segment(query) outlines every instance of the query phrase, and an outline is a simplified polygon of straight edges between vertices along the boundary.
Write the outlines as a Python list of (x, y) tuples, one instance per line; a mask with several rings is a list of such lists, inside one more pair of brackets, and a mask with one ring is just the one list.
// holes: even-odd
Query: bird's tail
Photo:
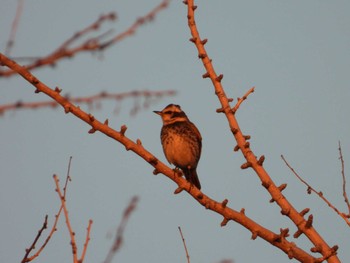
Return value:
[(199, 189), (201, 189), (201, 185), (197, 174), (196, 169), (186, 169), (183, 171), (186, 179), (188, 181), (192, 184), (196, 186)]

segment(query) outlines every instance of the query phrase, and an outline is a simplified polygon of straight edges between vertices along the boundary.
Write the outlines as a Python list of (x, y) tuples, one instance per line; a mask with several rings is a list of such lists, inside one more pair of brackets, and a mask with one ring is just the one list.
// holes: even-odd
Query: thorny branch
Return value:
[[(98, 131), (119, 142), (125, 146), (126, 150), (131, 150), (142, 158), (155, 168), (154, 174), (162, 173), (177, 184), (179, 189), (184, 190), (190, 194), (195, 200), (207, 209), (214, 211), (223, 216), (223, 220), (220, 226), (225, 226), (231, 220), (237, 222), (252, 232), (252, 239), (256, 239), (258, 236), (284, 251), (291, 258), (295, 258), (305, 263), (310, 263), (321, 262), (325, 258), (317, 259), (307, 253), (307, 252), (296, 246), (295, 242), (291, 242), (286, 239), (287, 235), (286, 230), (279, 234), (273, 232), (268, 229), (263, 227), (245, 215), (245, 210), (237, 211), (227, 206), (228, 200), (226, 199), (221, 202), (216, 201), (207, 196), (176, 173), (169, 167), (160, 161), (143, 147), (141, 140), (137, 139), (136, 142), (129, 139), (125, 134), (127, 127), (123, 124), (119, 132), (109, 127), (108, 119), (103, 123), (99, 121), (92, 115), (85, 112), (60, 95), (57, 91), (51, 89), (34, 76), (25, 68), (20, 66), (15, 62), (0, 53), (0, 62), (15, 71), (31, 84), (36, 87), (36, 93), (43, 92), (61, 105), (64, 109), (65, 113), (71, 113), (92, 127), (88, 132), (92, 134)], [(180, 192), (176, 190), (178, 194)]]
[[(54, 66), (57, 62), (59, 60), (63, 58), (70, 58), (78, 53), (83, 52), (101, 51), (134, 34), (139, 27), (153, 20), (157, 13), (166, 8), (171, 0), (163, 0), (160, 4), (143, 17), (139, 18), (128, 28), (124, 31), (114, 36), (107, 40), (102, 40), (111, 32), (109, 31), (98, 36), (90, 38), (82, 43), (75, 45), (77, 46), (70, 47), (88, 33), (99, 29), (102, 23), (109, 20), (115, 20), (117, 16), (113, 12), (102, 16), (96, 21), (84, 29), (75, 33), (72, 37), (62, 43), (57, 49), (47, 56), (39, 58), (35, 58), (35, 61), (25, 66), (29, 70), (49, 65)], [(0, 77), (8, 77), (16, 73), (11, 70), (0, 70)]]
[[(287, 216), (298, 228), (297, 233), (293, 236), (298, 237), (302, 232), (315, 246), (311, 251), (321, 253), (323, 257), (314, 260), (311, 262), (327, 260), (329, 262), (340, 262), (336, 255), (337, 245), (331, 248), (314, 228), (312, 225), (312, 215), (309, 216), (310, 220), (305, 220), (302, 214), (297, 211), (281, 192), (286, 187), (276, 186), (274, 182), (262, 165), (266, 157), (262, 156), (258, 159), (252, 150), (248, 141), (250, 136), (243, 135), (234, 113), (231, 109), (230, 103), (232, 100), (227, 97), (221, 82), (223, 78), (223, 74), (217, 75), (212, 64), (212, 60), (210, 59), (204, 46), (208, 40), (200, 37), (197, 27), (194, 14), (197, 7), (194, 3), (194, 0), (184, 0), (183, 3), (187, 5), (187, 14), (188, 24), (192, 36), (190, 41), (194, 43), (198, 51), (198, 56), (201, 60), (206, 71), (203, 75), (204, 78), (210, 78), (214, 87), (217, 96), (221, 104), (221, 108), (216, 111), (224, 113), (227, 119), (233, 135), (237, 143), (236, 149), (241, 151), (246, 161), (241, 167), (243, 169), (252, 168), (261, 181), (264, 188), (270, 193), (273, 202), (275, 202), (280, 206), (282, 215)], [(280, 248), (287, 254), (289, 258), (295, 258), (302, 262), (306, 262), (298, 253), (292, 252), (286, 247), (280, 246)], [(255, 235), (262, 237), (260, 232)], [(276, 244), (269, 242), (275, 246)]]

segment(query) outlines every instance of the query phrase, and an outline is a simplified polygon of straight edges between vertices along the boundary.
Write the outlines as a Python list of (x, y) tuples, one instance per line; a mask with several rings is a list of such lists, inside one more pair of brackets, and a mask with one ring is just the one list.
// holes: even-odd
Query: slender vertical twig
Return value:
[(134, 196), (125, 210), (123, 214), (122, 219), (117, 229), (116, 235), (112, 246), (109, 251), (105, 260), (104, 259), (104, 263), (111, 263), (114, 256), (119, 250), (123, 242), (123, 238), (124, 232), (126, 225), (129, 220), (131, 213), (135, 210), (137, 203), (139, 199), (137, 196)]
[(5, 52), (6, 55), (9, 56), (12, 48), (13, 48), (15, 41), (16, 34), (18, 27), (19, 22), (22, 12), (24, 4), (24, 0), (18, 0), (16, 12), (12, 25), (9, 38), (6, 45)]
[(178, 226), (178, 227), (182, 240), (186, 254), (187, 262), (190, 263), (190, 258), (187, 248), (183, 234), (180, 226)]
[(348, 208), (348, 216), (350, 216), (350, 205), (346, 190), (346, 181), (345, 172), (344, 161), (343, 157), (342, 152), (340, 141), (339, 142), (339, 146), (338, 151), (339, 149), (339, 158), (341, 162), (341, 171), (343, 182), (343, 194), (344, 200)]

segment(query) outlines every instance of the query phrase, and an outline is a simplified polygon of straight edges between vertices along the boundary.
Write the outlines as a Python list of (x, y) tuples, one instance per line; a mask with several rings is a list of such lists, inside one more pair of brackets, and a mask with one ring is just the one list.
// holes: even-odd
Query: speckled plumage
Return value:
[(185, 113), (181, 109), (179, 105), (170, 104), (161, 111), (154, 111), (163, 118), (163, 126), (161, 130), (161, 141), (166, 158), (169, 162), (182, 170), (187, 180), (200, 189), (201, 187), (196, 170), (199, 159), (201, 154), (202, 140), (200, 133), (194, 124), (190, 122)]

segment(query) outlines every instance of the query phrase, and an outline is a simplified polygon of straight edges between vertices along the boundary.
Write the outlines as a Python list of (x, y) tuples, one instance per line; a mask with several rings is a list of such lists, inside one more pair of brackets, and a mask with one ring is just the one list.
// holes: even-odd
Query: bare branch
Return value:
[(235, 113), (238, 109), (244, 100), (246, 100), (250, 94), (254, 92), (255, 88), (256, 87), (253, 87), (247, 91), (245, 95), (241, 98), (238, 98), (238, 100), (236, 104), (232, 110), (233, 113)]
[(45, 219), (43, 225), (40, 230), (39, 230), (37, 235), (32, 244), (30, 247), (31, 248), (26, 249), (26, 252), (24, 257), (21, 262), (23, 263), (25, 262), (29, 262), (30, 260), (29, 261), (28, 257), (30, 253), (35, 247), (35, 246), (41, 235), (44, 230), (47, 229), (48, 214), (47, 216), (46, 214)]
[(186, 254), (187, 262), (190, 263), (190, 258), (187, 248), (184, 237), (182, 233), (181, 227), (179, 226), (178, 228), (181, 236), (184, 247)]
[[(35, 61), (25, 66), (29, 70), (49, 65), (54, 66), (57, 61), (63, 58), (70, 58), (79, 53), (84, 52), (101, 51), (134, 34), (139, 27), (154, 19), (158, 12), (166, 8), (171, 0), (163, 0), (160, 4), (143, 17), (139, 18), (127, 29), (123, 32), (114, 36), (108, 40), (102, 41), (110, 32), (110, 30), (96, 37), (90, 38), (82, 43), (78, 44), (74, 47), (70, 47), (88, 33), (99, 29), (101, 24), (106, 21), (116, 19), (115, 13), (110, 13), (102, 16), (93, 23), (84, 29), (77, 32), (71, 37), (60, 45), (57, 49), (47, 56), (35, 59)], [(16, 73), (10, 69), (5, 71), (0, 71), (0, 77), (8, 77)]]
[(15, 39), (19, 23), (22, 13), (24, 4), (24, 0), (18, 0), (17, 5), (16, 13), (14, 19), (12, 23), (12, 25), (9, 38), (6, 45), (5, 49), (5, 53), (8, 57), (9, 56), (13, 47), (15, 43)]
[(90, 218), (89, 223), (87, 229), (86, 239), (84, 245), (83, 251), (81, 257), (79, 261), (79, 263), (83, 263), (85, 258), (86, 253), (89, 241), (90, 241), (90, 237), (91, 227), (93, 222)]
[[(95, 95), (83, 97), (74, 97), (64, 96), (68, 99), (73, 103), (81, 104), (85, 104), (91, 107), (94, 103), (98, 103), (104, 100), (114, 100), (117, 102), (129, 98), (134, 98), (143, 97), (145, 100), (142, 107), (148, 107), (150, 104), (152, 99), (159, 99), (165, 96), (172, 96), (176, 94), (175, 90), (155, 91), (150, 91), (146, 90), (140, 91), (135, 90), (135, 91), (126, 92), (122, 93), (113, 93), (101, 92)], [(51, 101), (31, 102), (26, 102), (18, 101), (18, 102), (0, 105), (0, 115), (8, 111), (13, 110), (13, 111), (21, 109), (34, 109), (50, 107), (55, 108), (60, 105), (55, 101), (49, 100)], [(136, 114), (140, 107), (136, 102), (133, 108), (129, 114)], [(57, 88), (57, 91), (62, 91)]]
[(343, 157), (342, 152), (340, 141), (339, 142), (339, 149), (338, 147), (339, 153), (339, 158), (341, 162), (341, 171), (343, 182), (343, 194), (344, 200), (348, 208), (348, 213), (347, 218), (349, 218), (350, 216), (350, 205), (346, 190), (346, 179), (345, 174), (344, 161)]
[(131, 200), (128, 206), (125, 210), (123, 214), (123, 216), (119, 226), (118, 226), (115, 238), (112, 246), (104, 262), (105, 263), (111, 263), (114, 256), (119, 250), (123, 242), (123, 238), (124, 232), (126, 225), (129, 220), (130, 216), (135, 209), (138, 201), (140, 199), (136, 196), (134, 196)]
[(335, 211), (338, 215), (342, 217), (347, 224), (349, 226), (350, 226), (350, 222), (347, 216), (336, 208), (324, 195), (322, 191), (317, 191), (309, 184), (299, 175), (296, 172), (286, 160), (282, 154), (281, 157), (283, 161), (284, 161), (287, 166), (292, 172), (301, 182), (307, 186), (307, 193), (310, 194), (313, 192), (319, 196), (327, 205)]

